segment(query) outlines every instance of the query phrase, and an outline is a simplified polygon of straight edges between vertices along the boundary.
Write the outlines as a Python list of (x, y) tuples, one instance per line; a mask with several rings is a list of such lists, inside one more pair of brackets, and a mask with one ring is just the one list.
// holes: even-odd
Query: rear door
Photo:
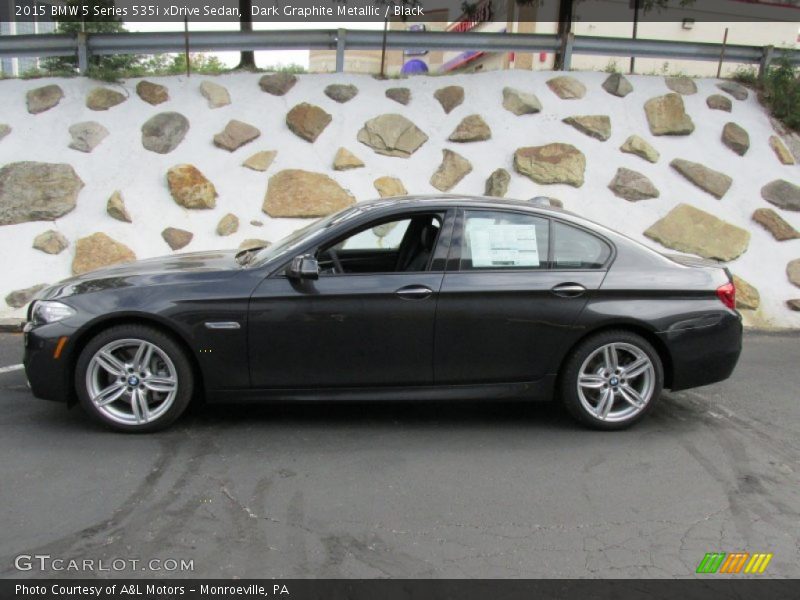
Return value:
[(606, 241), (583, 229), (537, 214), (505, 209), (487, 210), (467, 209), (459, 213), (451, 245), (451, 252), (439, 297), (435, 337), (435, 383), (440, 384), (458, 384), (535, 381), (557, 369), (557, 361), (574, 335), (572, 327), (591, 294), (601, 286), (613, 250)]

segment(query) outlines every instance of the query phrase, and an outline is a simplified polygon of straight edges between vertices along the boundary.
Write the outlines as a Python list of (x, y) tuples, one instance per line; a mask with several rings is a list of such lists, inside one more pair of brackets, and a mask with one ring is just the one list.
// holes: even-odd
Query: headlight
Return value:
[(32, 322), (37, 325), (56, 322), (75, 315), (76, 311), (70, 307), (60, 302), (42, 300), (44, 301), (36, 301), (33, 307), (32, 316)]

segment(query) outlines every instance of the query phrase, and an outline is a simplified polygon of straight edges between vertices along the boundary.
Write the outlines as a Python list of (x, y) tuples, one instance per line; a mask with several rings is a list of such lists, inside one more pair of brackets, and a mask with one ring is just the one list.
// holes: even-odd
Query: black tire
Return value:
[[(591, 336), (580, 343), (572, 350), (565, 361), (561, 371), (559, 391), (561, 400), (572, 417), (585, 426), (600, 430), (619, 430), (627, 428), (640, 421), (651, 411), (661, 395), (664, 379), (662, 363), (658, 353), (650, 343), (641, 336), (626, 330), (609, 330)], [(578, 376), (583, 363), (597, 350), (611, 343), (626, 344), (634, 346), (646, 354), (652, 363), (654, 372), (652, 393), (644, 408), (634, 415), (622, 421), (610, 422), (602, 420), (586, 408), (582, 402), (578, 390)]]
[[(83, 409), (96, 420), (117, 431), (143, 433), (155, 432), (166, 428), (182, 415), (191, 401), (194, 388), (194, 373), (190, 362), (181, 345), (170, 336), (157, 328), (145, 325), (126, 324), (111, 327), (99, 333), (86, 344), (78, 358), (75, 371), (75, 388)], [(155, 419), (145, 423), (123, 423), (116, 421), (97, 407), (91, 400), (87, 385), (87, 371), (95, 354), (109, 343), (126, 339), (143, 340), (157, 347), (168, 357), (174, 367), (177, 380), (177, 390), (169, 408)]]

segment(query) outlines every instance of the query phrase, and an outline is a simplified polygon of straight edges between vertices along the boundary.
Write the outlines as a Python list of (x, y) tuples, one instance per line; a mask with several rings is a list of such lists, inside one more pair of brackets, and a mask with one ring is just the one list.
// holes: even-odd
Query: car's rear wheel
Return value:
[(660, 396), (663, 386), (663, 367), (658, 354), (651, 344), (641, 336), (628, 331), (621, 330), (603, 332), (588, 338), (576, 347), (567, 359), (561, 378), (561, 397), (567, 409), (579, 422), (594, 428), (608, 430), (622, 429), (631, 426), (649, 413)]
[(183, 413), (191, 400), (193, 385), (192, 369), (184, 351), (172, 337), (153, 327), (138, 325), (119, 325), (107, 329), (90, 340), (84, 348), (77, 361), (75, 379), (76, 390), (82, 405), (89, 414), (114, 429), (133, 432), (153, 432), (167, 427)]

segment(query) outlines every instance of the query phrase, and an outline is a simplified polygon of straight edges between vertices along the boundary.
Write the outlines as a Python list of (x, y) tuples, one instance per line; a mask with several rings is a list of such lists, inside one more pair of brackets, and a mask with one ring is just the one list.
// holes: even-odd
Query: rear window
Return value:
[(467, 211), (465, 215), (464, 237), (462, 241), (460, 270), (502, 269), (547, 269), (549, 228), (548, 220), (537, 216), (504, 211)]
[(559, 222), (554, 220), (553, 235), (554, 239), (553, 252), (553, 268), (560, 269), (601, 269), (610, 257), (611, 249), (608, 244), (599, 238), (583, 230)]

